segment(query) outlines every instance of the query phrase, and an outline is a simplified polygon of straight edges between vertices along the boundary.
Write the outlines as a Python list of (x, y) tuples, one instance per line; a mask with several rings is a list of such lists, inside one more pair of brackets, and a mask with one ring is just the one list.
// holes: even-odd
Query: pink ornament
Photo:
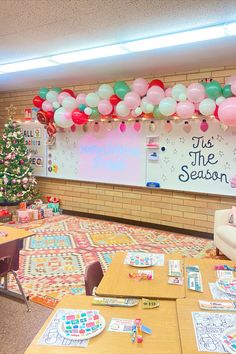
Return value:
[(141, 127), (141, 125), (139, 121), (137, 119), (134, 124), (134, 130), (138, 132), (140, 131)]
[(231, 184), (231, 188), (236, 188), (236, 174), (231, 180), (230, 182)]
[(100, 126), (98, 122), (95, 122), (94, 124), (94, 128), (93, 128), (95, 132), (98, 132), (100, 128)]
[(206, 132), (207, 131), (209, 127), (207, 121), (204, 119), (203, 119), (200, 125), (200, 129), (204, 132)]
[(218, 114), (219, 119), (221, 122), (222, 123), (229, 126), (236, 126), (236, 97), (231, 97), (229, 98), (228, 98), (221, 103), (219, 107)]
[(120, 125), (120, 130), (123, 134), (126, 130), (126, 125), (124, 121), (122, 121), (122, 123)]
[(193, 116), (195, 109), (195, 107), (193, 103), (186, 100), (186, 101), (179, 102), (177, 105), (176, 112), (179, 117), (184, 119), (191, 118)]
[(190, 123), (186, 121), (184, 124), (183, 130), (187, 133), (189, 133), (192, 129), (191, 125), (189, 124)]
[(164, 129), (167, 133), (170, 133), (172, 131), (173, 127), (170, 121), (168, 119), (165, 124)]
[(70, 128), (72, 132), (75, 132), (76, 130), (76, 125), (74, 123)]

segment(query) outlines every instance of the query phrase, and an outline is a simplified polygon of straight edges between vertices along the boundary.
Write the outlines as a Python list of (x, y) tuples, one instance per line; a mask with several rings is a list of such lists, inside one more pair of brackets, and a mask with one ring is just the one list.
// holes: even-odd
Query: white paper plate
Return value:
[[(62, 337), (63, 337), (70, 340), (85, 340), (96, 336), (101, 333), (104, 329), (106, 324), (105, 319), (99, 314), (97, 314), (98, 318), (95, 320), (90, 321), (89, 316), (85, 318), (88, 320), (84, 322), (74, 323), (73, 325), (72, 321), (68, 321), (67, 325), (66, 324), (66, 320), (61, 320), (58, 327), (58, 331)], [(72, 334), (72, 327), (74, 326), (78, 326), (78, 333), (76, 333)], [(78, 311), (73, 314), (72, 312), (70, 315), (77, 315), (79, 312), (81, 315), (82, 311)], [(66, 329), (66, 326), (68, 326), (71, 328), (67, 333)], [(84, 333), (80, 333), (79, 330), (84, 331)], [(85, 329), (89, 329), (88, 333)], [(96, 321), (96, 325), (93, 326), (93, 325)], [(94, 312), (92, 310), (88, 312)], [(86, 309), (85, 311), (82, 312), (86, 313)], [(75, 319), (74, 322), (76, 322)]]
[(228, 335), (234, 335), (235, 337), (235, 343), (236, 341), (236, 327), (231, 327), (229, 328), (228, 328), (223, 332), (221, 340), (222, 340), (223, 345), (226, 351), (227, 349), (228, 353), (235, 354), (236, 354), (236, 349), (233, 349), (230, 344), (230, 340), (229, 343), (225, 343), (225, 339), (224, 337)]
[[(221, 291), (228, 294), (232, 295), (236, 295), (236, 278), (235, 278), (231, 280), (218, 280), (216, 283), (217, 288)], [(225, 285), (230, 284), (228, 285), (232, 284), (232, 288), (228, 288), (227, 286), (224, 286), (225, 283)]]

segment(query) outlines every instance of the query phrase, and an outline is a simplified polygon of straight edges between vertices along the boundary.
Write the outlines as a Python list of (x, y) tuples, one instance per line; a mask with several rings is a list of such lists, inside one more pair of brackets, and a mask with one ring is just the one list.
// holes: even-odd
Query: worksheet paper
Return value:
[(199, 312), (192, 312), (192, 317), (198, 350), (202, 352), (227, 353), (224, 348), (221, 340), (222, 334), (228, 327), (236, 326), (236, 314), (228, 313)]
[(215, 300), (230, 300), (234, 301), (236, 300), (236, 296), (234, 295), (229, 294), (222, 292), (224, 291), (219, 290), (215, 283), (209, 283), (209, 287), (213, 298)]
[(59, 334), (58, 329), (59, 324), (61, 319), (63, 315), (65, 315), (74, 311), (75, 310), (65, 309), (58, 309), (57, 311), (51, 320), (43, 334), (39, 340), (38, 344), (43, 345), (56, 346), (77, 347), (87, 347), (89, 342), (89, 340), (74, 340), (66, 339)]

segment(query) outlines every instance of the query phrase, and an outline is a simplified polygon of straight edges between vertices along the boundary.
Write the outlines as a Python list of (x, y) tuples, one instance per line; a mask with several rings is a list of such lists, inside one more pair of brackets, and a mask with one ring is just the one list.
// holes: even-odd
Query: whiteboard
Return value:
[(91, 123), (89, 130), (85, 133), (81, 128), (77, 128), (76, 132), (67, 131), (63, 133), (57, 133), (56, 144), (48, 149), (48, 164), (47, 174), (49, 177), (62, 178), (77, 180), (119, 184), (141, 186), (145, 186), (146, 171), (145, 130), (138, 132), (133, 129), (133, 123), (127, 123), (127, 130), (122, 134), (119, 128), (120, 122), (113, 123), (112, 130), (108, 131), (108, 123), (99, 123), (99, 131), (95, 132)]
[(209, 123), (209, 128), (205, 133), (200, 130), (200, 124), (199, 120), (191, 121), (192, 130), (188, 133), (183, 130), (184, 122), (173, 123), (173, 128), (171, 132), (167, 133), (164, 128), (165, 122), (161, 122), (159, 126), (159, 134), (157, 134), (160, 147), (157, 151), (159, 158), (157, 161), (147, 160), (147, 180), (156, 181), (160, 183), (161, 188), (176, 190), (236, 196), (236, 189), (231, 187), (230, 181), (236, 174), (236, 127), (229, 127), (221, 126), (217, 120), (213, 119)]
[(156, 182), (164, 189), (235, 196), (236, 188), (231, 188), (230, 181), (236, 174), (236, 127), (224, 127), (215, 119), (208, 121), (209, 127), (205, 133), (200, 130), (200, 121), (196, 119), (190, 121), (191, 131), (187, 132), (184, 129), (184, 121), (172, 122), (172, 130), (168, 133), (165, 128), (166, 121), (155, 121), (155, 130), (150, 132), (150, 121), (141, 121), (141, 130), (138, 132), (134, 130), (134, 122), (126, 122), (127, 129), (123, 134), (120, 130), (120, 122), (113, 122), (112, 125), (106, 122), (100, 122), (98, 131), (94, 131), (94, 122), (89, 123), (88, 131), (84, 132), (81, 126), (74, 133), (70, 130), (56, 133), (56, 145), (48, 147), (44, 141), (44, 151), (42, 155), (47, 159), (39, 175), (54, 178), (126, 185), (145, 187), (148, 182)]

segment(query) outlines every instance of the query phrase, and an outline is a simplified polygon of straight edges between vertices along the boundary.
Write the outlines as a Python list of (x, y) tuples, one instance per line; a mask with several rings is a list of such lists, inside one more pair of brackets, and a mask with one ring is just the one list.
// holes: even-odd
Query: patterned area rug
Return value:
[[(210, 240), (153, 229), (125, 225), (118, 223), (85, 218), (62, 215), (57, 217), (46, 219), (30, 224), (17, 225), (18, 227), (26, 229), (31, 229), (36, 235), (25, 240), (24, 248), (21, 252), (20, 263), (20, 267), (18, 274), (25, 290), (31, 300), (46, 306), (53, 308), (64, 294), (84, 294), (84, 273), (86, 265), (95, 260), (99, 260), (105, 272), (111, 260), (111, 255), (118, 251), (125, 251), (132, 250), (159, 253), (166, 253), (181, 252), (184, 256), (197, 257), (207, 257), (216, 258), (213, 242)], [(16, 288), (12, 279), (11, 286)]]

